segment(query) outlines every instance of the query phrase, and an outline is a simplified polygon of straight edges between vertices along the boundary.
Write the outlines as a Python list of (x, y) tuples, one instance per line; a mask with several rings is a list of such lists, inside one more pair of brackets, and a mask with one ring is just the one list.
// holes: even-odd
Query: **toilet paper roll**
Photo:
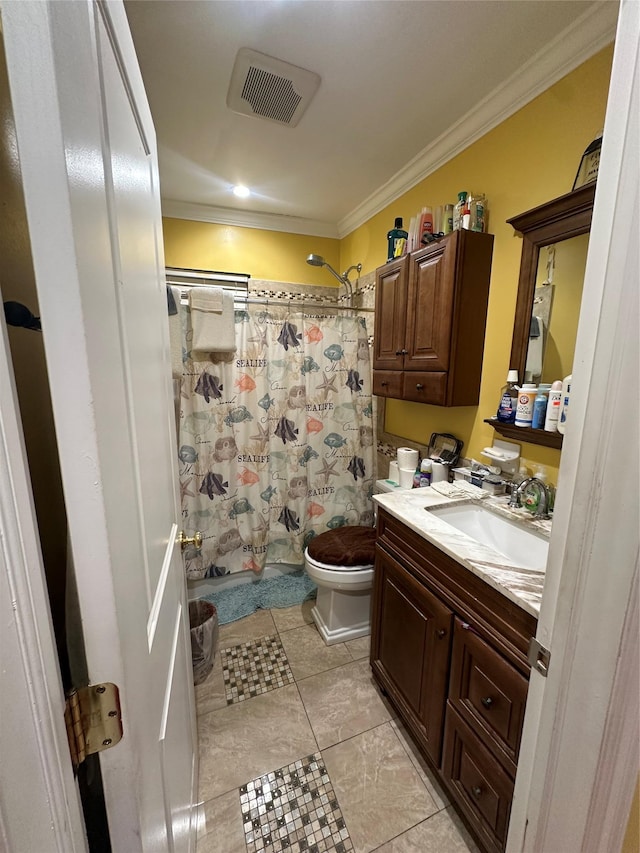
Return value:
[(418, 451), (410, 448), (401, 447), (397, 449), (397, 460), (399, 469), (412, 469), (414, 472), (418, 463)]
[(388, 479), (396, 483), (399, 483), (399, 469), (398, 464), (396, 460), (392, 460), (389, 466), (389, 470)]
[(441, 482), (449, 482), (449, 470), (450, 466), (439, 462), (433, 461), (432, 464), (432, 483)]
[(411, 469), (399, 468), (399, 483), (400, 487), (405, 489), (409, 489), (413, 487), (413, 481), (415, 470), (415, 468)]

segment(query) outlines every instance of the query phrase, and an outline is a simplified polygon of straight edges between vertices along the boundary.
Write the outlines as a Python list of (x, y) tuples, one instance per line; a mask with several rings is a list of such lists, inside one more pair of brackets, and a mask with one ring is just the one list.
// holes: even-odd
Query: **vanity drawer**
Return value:
[(449, 691), (449, 703), (492, 751), (512, 776), (515, 775), (528, 686), (528, 680), (465, 623), (457, 617), (455, 621), (452, 663)]
[(448, 374), (444, 372), (407, 371), (403, 372), (403, 399), (437, 405), (445, 405), (446, 401), (447, 382)]
[(373, 394), (377, 396), (389, 396), (395, 398), (402, 398), (402, 380), (403, 374), (399, 371), (393, 371), (373, 370)]
[(442, 772), (448, 785), (456, 795), (456, 801), (488, 849), (495, 852), (504, 850), (513, 793), (514, 784), (500, 764), (449, 705), (447, 709)]

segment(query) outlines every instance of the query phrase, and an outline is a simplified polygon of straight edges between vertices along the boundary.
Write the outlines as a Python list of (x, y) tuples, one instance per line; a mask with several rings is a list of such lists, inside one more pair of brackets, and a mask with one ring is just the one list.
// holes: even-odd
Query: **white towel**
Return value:
[(189, 300), (191, 311), (191, 319), (193, 334), (192, 349), (197, 352), (236, 352), (233, 296), (219, 288), (191, 288), (189, 292)]
[(180, 300), (181, 288), (176, 286), (171, 286), (171, 291), (178, 309), (177, 314), (169, 315), (169, 329), (172, 375), (174, 379), (181, 379), (183, 370), (182, 351), (182, 326)]

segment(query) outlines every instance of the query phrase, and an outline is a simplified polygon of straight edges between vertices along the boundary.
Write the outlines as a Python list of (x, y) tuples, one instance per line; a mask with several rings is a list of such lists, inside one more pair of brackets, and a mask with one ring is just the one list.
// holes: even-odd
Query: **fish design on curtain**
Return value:
[(193, 579), (245, 571), (260, 572), (266, 562), (303, 563), (304, 548), (315, 534), (347, 524), (373, 524), (372, 499), (374, 463), (370, 357), (365, 320), (361, 317), (298, 311), (286, 306), (251, 306), (235, 314), (237, 351), (232, 362), (211, 361), (207, 354), (192, 352), (189, 308), (181, 306), (186, 355), (182, 381), (178, 456), (179, 462), (183, 525), (191, 534), (200, 529), (204, 538), (202, 549), (185, 551), (186, 574)]

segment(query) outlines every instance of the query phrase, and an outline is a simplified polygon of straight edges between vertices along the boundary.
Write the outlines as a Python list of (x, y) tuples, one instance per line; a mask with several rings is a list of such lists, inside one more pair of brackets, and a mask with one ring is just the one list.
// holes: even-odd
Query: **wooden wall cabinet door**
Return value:
[[(378, 269), (376, 281), (376, 308), (374, 338), (374, 386), (376, 370), (403, 372), (403, 383), (378, 383), (381, 395), (445, 406), (477, 405), (479, 398), (493, 243), (493, 235), (466, 231), (457, 231), (437, 242)], [(413, 372), (438, 374), (438, 379), (432, 382), (412, 378)]]
[[(373, 365), (376, 370), (393, 370), (402, 371), (404, 364), (404, 358), (406, 339), (406, 321), (409, 256), (404, 256), (379, 268), (376, 280), (376, 294), (374, 352)], [(394, 394), (385, 394), (386, 397)]]
[(443, 725), (448, 678), (453, 613), (405, 568), (382, 549), (378, 547), (376, 558), (376, 585), (374, 619), (376, 623), (373, 633), (372, 666), (382, 678), (388, 692), (404, 705), (418, 730), (422, 746), (437, 765), (440, 761)]

